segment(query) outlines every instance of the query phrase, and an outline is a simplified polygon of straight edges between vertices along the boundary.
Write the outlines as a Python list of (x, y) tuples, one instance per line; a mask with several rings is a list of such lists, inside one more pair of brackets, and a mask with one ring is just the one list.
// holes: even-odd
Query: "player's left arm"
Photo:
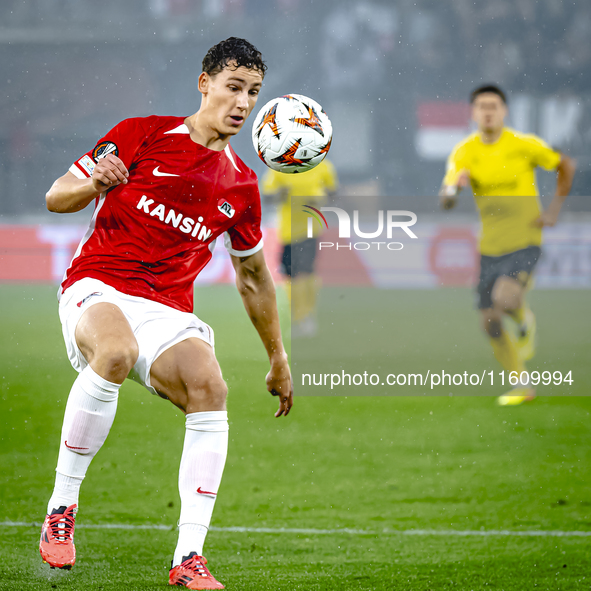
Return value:
[(536, 221), (536, 225), (540, 227), (549, 226), (554, 226), (557, 221), (563, 204), (571, 189), (576, 167), (576, 161), (562, 153), (557, 168), (557, 181), (555, 195), (548, 207), (539, 217)]
[(275, 416), (287, 415), (293, 404), (293, 388), (287, 356), (282, 342), (274, 283), (264, 258), (263, 251), (260, 250), (250, 256), (242, 257), (231, 255), (232, 262), (236, 273), (236, 284), (243, 301), (246, 310), (264, 345), (268, 355), (271, 367), (266, 377), (267, 389), (272, 395), (279, 397), (279, 408)]

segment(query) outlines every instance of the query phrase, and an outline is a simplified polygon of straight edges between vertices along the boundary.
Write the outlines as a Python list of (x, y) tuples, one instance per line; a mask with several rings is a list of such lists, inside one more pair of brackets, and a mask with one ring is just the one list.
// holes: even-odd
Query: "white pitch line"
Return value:
[[(481, 537), (506, 536), (511, 537), (591, 537), (591, 531), (530, 530), (441, 530), (421, 529), (399, 530), (385, 529), (381, 531), (372, 531), (346, 528), (338, 529), (292, 528), (265, 528), (233, 526), (229, 527), (218, 527), (212, 526), (209, 531), (233, 533), (301, 534), (312, 535), (333, 535), (337, 534), (378, 536), (385, 535), (393, 535), (460, 537), (470, 536)], [(88, 524), (80, 523), (75, 528), (111, 530), (174, 530), (176, 526), (160, 524), (135, 525), (131, 524)], [(42, 523), (0, 521), (0, 527), (41, 527)]]

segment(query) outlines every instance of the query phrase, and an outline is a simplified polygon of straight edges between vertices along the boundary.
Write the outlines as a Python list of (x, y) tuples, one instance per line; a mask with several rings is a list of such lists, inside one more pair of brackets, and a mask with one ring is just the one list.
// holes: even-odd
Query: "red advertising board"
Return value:
[[(63, 276), (86, 230), (82, 225), (0, 225), (0, 283), (59, 283)], [(231, 261), (220, 236), (212, 260), (197, 280), (201, 283), (225, 283), (234, 281), (234, 273)], [(280, 246), (277, 241), (275, 228), (264, 228), (265, 254), (269, 267), (276, 281), (280, 279), (278, 265)]]

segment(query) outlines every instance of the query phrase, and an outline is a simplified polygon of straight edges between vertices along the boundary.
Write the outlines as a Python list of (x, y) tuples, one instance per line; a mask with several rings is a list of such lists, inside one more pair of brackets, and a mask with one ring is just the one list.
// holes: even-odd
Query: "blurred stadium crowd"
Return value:
[[(261, 49), (270, 67), (260, 103), (289, 92), (308, 94), (322, 103), (333, 121), (335, 135), (331, 156), (344, 185), (379, 195), (396, 195), (412, 198), (414, 211), (435, 209), (434, 196), (443, 175), (445, 154), (460, 136), (469, 132), (468, 93), (482, 82), (496, 82), (508, 91), (513, 126), (538, 134), (579, 160), (573, 195), (591, 195), (591, 45), (587, 39), (591, 24), (591, 3), (586, 0), (497, 0), (493, 2), (421, 0), (125, 0), (104, 0), (98, 4), (89, 0), (6, 0), (0, 4), (0, 41), (4, 58), (0, 64), (5, 90), (0, 98), (0, 220), (43, 215), (43, 195), (53, 180), (64, 172), (75, 157), (91, 148), (99, 137), (122, 118), (152, 114), (191, 114), (200, 102), (195, 83), (200, 70), (199, 56), (220, 39), (232, 35), (247, 37)], [(251, 146), (247, 128), (232, 142), (243, 159), (259, 173), (264, 171)], [(590, 199), (573, 197), (568, 204), (570, 211), (591, 210)]]

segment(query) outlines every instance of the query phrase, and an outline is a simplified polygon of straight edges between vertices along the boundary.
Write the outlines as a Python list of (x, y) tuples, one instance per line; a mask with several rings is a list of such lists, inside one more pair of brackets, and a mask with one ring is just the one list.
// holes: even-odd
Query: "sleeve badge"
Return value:
[(97, 162), (102, 158), (110, 154), (116, 155), (117, 157), (119, 153), (118, 148), (115, 143), (108, 141), (103, 141), (96, 145), (92, 153), (92, 157), (95, 162)]

